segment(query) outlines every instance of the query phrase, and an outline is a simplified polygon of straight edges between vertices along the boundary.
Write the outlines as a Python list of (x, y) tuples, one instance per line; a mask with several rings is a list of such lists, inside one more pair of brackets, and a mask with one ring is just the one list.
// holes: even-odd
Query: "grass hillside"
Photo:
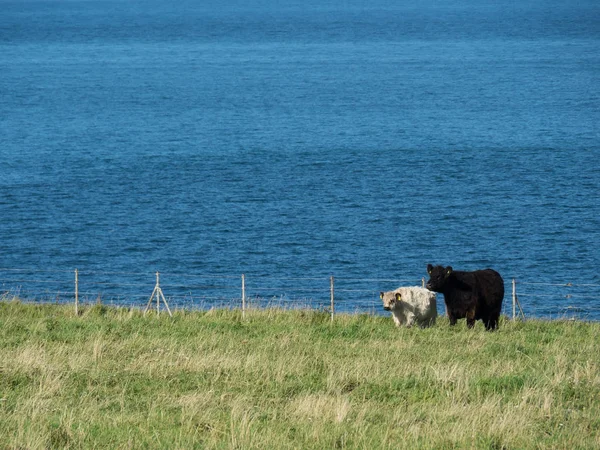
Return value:
[(222, 448), (259, 449), (398, 448), (482, 448), (487, 449), (562, 448), (600, 448), (600, 324), (571, 321), (501, 322), (498, 333), (485, 332), (481, 323), (469, 331), (462, 320), (452, 329), (443, 318), (431, 329), (395, 329), (391, 318), (360, 315), (340, 315), (330, 324), (329, 316), (321, 312), (264, 310), (248, 312), (243, 320), (239, 311), (176, 312), (174, 317), (150, 315), (143, 317), (139, 311), (94, 306), (75, 317), (73, 308), (53, 305), (30, 305), (14, 302), (0, 302), (0, 448)]

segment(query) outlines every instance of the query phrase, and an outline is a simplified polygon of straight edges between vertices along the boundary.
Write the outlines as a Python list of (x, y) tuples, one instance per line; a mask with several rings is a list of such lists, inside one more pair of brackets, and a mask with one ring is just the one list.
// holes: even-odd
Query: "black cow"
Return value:
[(455, 326), (457, 319), (466, 318), (468, 327), (472, 329), (476, 320), (481, 319), (488, 331), (497, 329), (504, 293), (504, 282), (499, 273), (491, 269), (472, 271), (453, 271), (452, 267), (434, 266), (428, 264), (427, 268), (430, 278), (426, 286), (430, 291), (443, 293), (450, 324)]

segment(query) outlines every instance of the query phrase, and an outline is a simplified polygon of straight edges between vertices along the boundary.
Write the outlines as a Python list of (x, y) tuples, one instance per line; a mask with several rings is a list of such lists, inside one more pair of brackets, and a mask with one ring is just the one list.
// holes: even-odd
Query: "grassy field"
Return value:
[(443, 318), (431, 329), (396, 329), (391, 318), (360, 315), (339, 315), (332, 325), (327, 314), (321, 312), (264, 310), (250, 311), (243, 320), (239, 311), (176, 312), (174, 317), (150, 315), (143, 317), (139, 311), (93, 306), (76, 318), (72, 307), (24, 304), (0, 301), (0, 448), (236, 448), (245, 449), (408, 448), (483, 448), (487, 449), (560, 448), (600, 448), (600, 323), (558, 321), (501, 322), (499, 332), (487, 333), (479, 322), (474, 330), (467, 330), (463, 320), (452, 329)]

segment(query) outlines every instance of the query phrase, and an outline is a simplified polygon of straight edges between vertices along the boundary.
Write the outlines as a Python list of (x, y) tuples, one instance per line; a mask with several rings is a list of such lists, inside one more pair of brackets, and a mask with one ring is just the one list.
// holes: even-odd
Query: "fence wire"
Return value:
[(527, 315), (528, 310), (530, 316), (555, 319), (600, 320), (600, 284), (568, 282), (532, 282), (516, 280), (516, 288), (518, 300)]
[[(419, 277), (394, 279), (383, 278), (315, 277), (286, 277), (180, 273), (160, 272), (160, 285), (171, 309), (241, 308), (244, 302), (247, 307), (256, 308), (276, 307), (290, 309), (307, 309), (331, 311), (331, 298), (333, 290), (335, 312), (378, 314), (390, 314), (383, 311), (379, 295), (380, 291), (392, 290), (400, 286), (422, 286), (425, 280)], [(33, 269), (0, 268), (0, 299), (18, 298), (25, 302), (66, 304), (76, 302), (83, 305), (100, 303), (113, 306), (141, 308), (145, 307), (155, 287), (157, 274), (146, 272), (109, 272), (86, 270), (78, 271), (76, 287), (75, 270)], [(600, 284), (564, 282), (531, 282), (514, 278), (516, 291), (515, 299), (526, 318), (600, 320)], [(513, 318), (512, 278), (505, 281), (505, 296), (501, 313)], [(445, 314), (444, 297), (438, 294), (437, 305), (439, 315)], [(516, 315), (520, 315), (520, 310), (515, 307)]]

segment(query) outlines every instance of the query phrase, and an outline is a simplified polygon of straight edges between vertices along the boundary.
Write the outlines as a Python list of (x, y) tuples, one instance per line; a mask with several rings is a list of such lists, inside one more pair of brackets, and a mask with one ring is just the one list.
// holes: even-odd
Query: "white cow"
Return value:
[(422, 327), (425, 327), (434, 324), (437, 316), (436, 294), (433, 292), (421, 287), (401, 287), (393, 291), (381, 292), (380, 297), (383, 301), (384, 309), (392, 312), (392, 316), (396, 326), (406, 325), (408, 328), (415, 323)]

